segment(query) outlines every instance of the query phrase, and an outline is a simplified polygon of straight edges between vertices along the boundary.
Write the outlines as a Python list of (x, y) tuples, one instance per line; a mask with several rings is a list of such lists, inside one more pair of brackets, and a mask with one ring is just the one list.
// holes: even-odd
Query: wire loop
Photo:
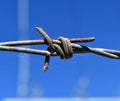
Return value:
[(61, 45), (60, 45), (62, 50), (64, 54), (64, 58), (62, 59), (67, 59), (72, 57), (73, 53), (73, 52), (70, 40), (68, 38), (60, 37), (59, 36), (58, 40), (61, 41)]

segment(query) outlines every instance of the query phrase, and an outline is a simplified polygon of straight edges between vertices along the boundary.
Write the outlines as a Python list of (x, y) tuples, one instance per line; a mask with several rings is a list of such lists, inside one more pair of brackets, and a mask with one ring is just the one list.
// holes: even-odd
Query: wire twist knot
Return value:
[[(49, 45), (47, 49), (47, 51), (51, 52), (49, 53), (54, 53), (54, 52), (58, 54), (59, 54), (61, 59), (68, 59), (72, 57), (73, 55), (73, 51), (70, 40), (68, 38), (60, 37), (58, 39), (60, 42), (60, 44), (55, 43), (57, 44), (53, 43), (52, 39), (42, 30), (42, 29), (38, 27), (39, 28), (36, 28), (42, 35), (45, 39), (44, 39), (47, 44)], [(45, 60), (44, 69), (42, 70), (46, 71), (48, 68), (50, 57), (51, 56), (46, 56)]]

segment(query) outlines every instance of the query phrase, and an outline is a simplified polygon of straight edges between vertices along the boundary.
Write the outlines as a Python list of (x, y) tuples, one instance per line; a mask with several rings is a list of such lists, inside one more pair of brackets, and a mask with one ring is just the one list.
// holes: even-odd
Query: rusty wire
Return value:
[[(86, 38), (76, 38), (70, 39), (62, 37), (60, 37), (56, 40), (52, 40), (48, 35), (42, 28), (36, 27), (36, 29), (44, 38), (44, 40), (29, 40), (19, 41), (5, 42), (1, 42), (0, 45), (0, 51), (8, 51), (19, 52), (33, 54), (42, 55), (46, 56), (45, 59), (44, 67), (43, 69), (45, 72), (48, 68), (50, 57), (51, 56), (60, 56), (61, 59), (68, 59), (72, 57), (74, 55), (72, 54), (85, 53), (93, 53), (107, 57), (116, 59), (120, 59), (120, 51), (113, 50), (101, 48), (93, 48), (77, 44), (75, 43), (82, 42), (91, 42), (95, 40), (95, 38), (94, 37)], [(39, 44), (44, 44), (48, 45), (48, 46), (47, 50), (42, 50), (26, 48), (16, 47), (15, 46), (33, 45), (41, 45)]]

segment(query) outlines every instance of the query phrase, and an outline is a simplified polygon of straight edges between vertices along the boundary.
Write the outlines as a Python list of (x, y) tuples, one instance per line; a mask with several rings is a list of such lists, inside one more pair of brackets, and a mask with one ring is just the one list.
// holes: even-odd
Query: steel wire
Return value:
[[(72, 57), (74, 55), (72, 54), (88, 53), (92, 53), (96, 54), (110, 58), (116, 59), (120, 59), (120, 51), (116, 50), (107, 49), (101, 48), (92, 48), (90, 47), (77, 44), (75, 43), (82, 42), (91, 42), (95, 40), (95, 38), (94, 37), (86, 38), (76, 38), (70, 39), (62, 37), (60, 37), (56, 40), (52, 40), (48, 35), (42, 28), (36, 27), (37, 31), (44, 37), (44, 40), (27, 40), (19, 41), (5, 42), (1, 42), (0, 45), (0, 51), (8, 51), (19, 52), (33, 54), (41, 55), (46, 56), (43, 70), (46, 71), (48, 69), (49, 61), (51, 56), (60, 56), (61, 59), (68, 59)], [(39, 44), (44, 44), (48, 45), (48, 46), (47, 50), (32, 49), (28, 48), (14, 47), (16, 46), (33, 45), (41, 45)]]

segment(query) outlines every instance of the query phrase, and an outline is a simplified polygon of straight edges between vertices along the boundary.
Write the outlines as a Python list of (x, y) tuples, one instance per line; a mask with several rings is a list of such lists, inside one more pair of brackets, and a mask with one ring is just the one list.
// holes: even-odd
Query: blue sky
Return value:
[[(119, 41), (120, 33), (120, 0), (29, 0), (29, 33), (25, 34), (29, 35), (29, 39), (44, 39), (35, 29), (36, 26), (42, 27), (51, 37), (52, 39), (56, 39), (60, 36), (71, 38), (82, 37), (89, 37), (93, 36), (97, 39), (92, 43), (83, 43), (84, 45), (92, 47), (99, 47), (120, 50), (120, 45), (119, 47), (120, 39)], [(86, 91), (88, 97), (114, 97), (120, 95), (120, 79), (119, 81), (120, 73), (120, 60), (116, 60), (107, 58), (92, 54), (82, 54), (78, 55), (74, 55), (72, 59), (66, 60), (62, 60), (58, 57), (51, 57), (50, 67), (48, 71), (44, 73), (42, 69), (44, 62), (44, 57), (36, 55), (30, 55), (30, 67), (29, 88), (29, 92), (28, 97), (32, 96), (32, 89), (34, 85), (37, 85), (41, 92), (43, 97), (75, 97), (79, 95), (78, 92), (80, 88), (79, 83), (81, 77), (86, 77), (89, 79), (89, 83), (88, 87)], [(16, 91), (18, 84), (18, 67), (19, 57), (18, 53), (0, 52), (0, 99), (10, 97), (12, 98), (17, 97)], [(18, 23), (18, 13), (17, 0), (4, 0), (0, 2), (0, 23), (1, 21), (0, 28), (0, 41), (2, 42), (15, 40), (19, 40)], [(48, 47), (38, 46), (33, 46), (30, 48), (45, 49)]]

